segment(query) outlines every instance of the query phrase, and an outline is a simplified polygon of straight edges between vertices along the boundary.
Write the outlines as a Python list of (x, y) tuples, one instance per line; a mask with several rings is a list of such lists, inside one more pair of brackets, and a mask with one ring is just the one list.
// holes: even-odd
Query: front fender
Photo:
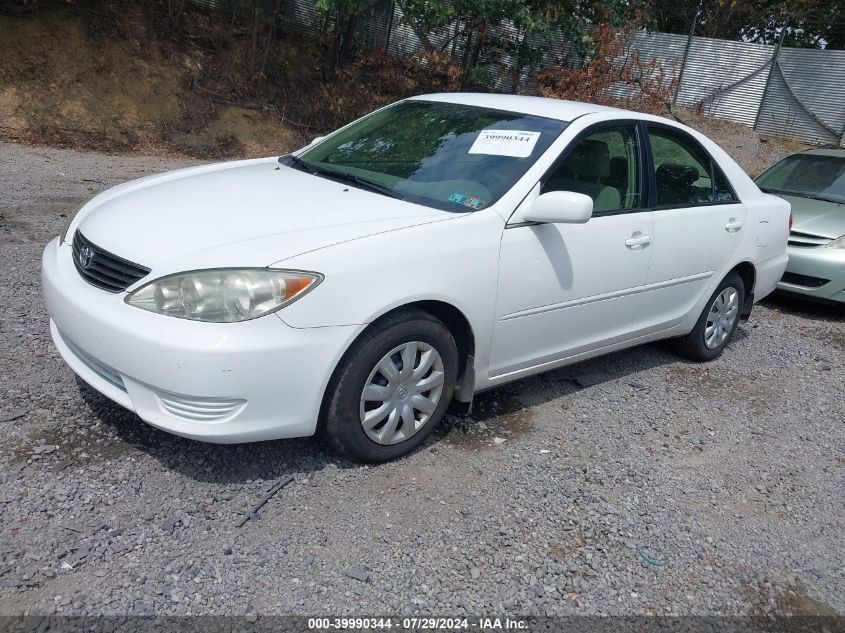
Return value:
[(435, 300), (450, 304), (465, 315), (475, 335), (477, 365), (486, 367), (496, 302), (499, 251), (504, 220), (490, 209), (465, 215), (452, 221), (426, 224), (380, 234), (332, 246), (285, 260), (283, 267), (318, 271), (326, 277), (319, 287), (302, 299), (279, 311), (278, 316), (291, 327), (304, 328), (367, 324), (396, 308), (416, 301)]

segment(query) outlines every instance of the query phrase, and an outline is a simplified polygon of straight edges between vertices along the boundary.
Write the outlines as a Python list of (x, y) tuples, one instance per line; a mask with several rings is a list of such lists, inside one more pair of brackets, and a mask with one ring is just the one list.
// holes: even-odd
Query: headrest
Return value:
[(581, 178), (606, 178), (610, 171), (610, 159), (608, 146), (605, 142), (593, 139), (587, 139), (580, 142), (565, 161), (565, 167), (566, 171)]
[(660, 183), (664, 183), (669, 186), (689, 187), (700, 178), (698, 170), (694, 167), (680, 164), (664, 163), (657, 168), (656, 173), (656, 180)]

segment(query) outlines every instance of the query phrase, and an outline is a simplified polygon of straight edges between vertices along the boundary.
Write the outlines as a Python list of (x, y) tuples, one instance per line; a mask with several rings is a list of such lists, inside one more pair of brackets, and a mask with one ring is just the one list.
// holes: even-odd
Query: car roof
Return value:
[(599, 112), (613, 112), (630, 116), (634, 113), (622, 109), (599, 105), (551, 98), (520, 95), (477, 93), (437, 93), (412, 97), (411, 100), (434, 101), (482, 107), (543, 117), (569, 122), (583, 115)]
[(799, 153), (803, 155), (832, 156), (845, 158), (845, 147), (841, 148), (825, 148), (809, 150)]

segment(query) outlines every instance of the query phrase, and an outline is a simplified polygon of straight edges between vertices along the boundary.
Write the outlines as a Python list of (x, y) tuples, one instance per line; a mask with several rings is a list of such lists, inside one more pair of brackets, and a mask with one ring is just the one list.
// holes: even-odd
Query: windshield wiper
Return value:
[(777, 189), (765, 188), (761, 188), (759, 189), (765, 193), (805, 198), (809, 199), (813, 199), (812, 196), (805, 194), (793, 191), (781, 190)]
[(312, 165), (295, 155), (291, 154), (279, 158), (279, 163), (286, 159), (297, 167), (304, 171), (311, 173), (316, 173)]
[(810, 199), (842, 205), (845, 204), (845, 201), (821, 196), (806, 196)]
[(845, 204), (845, 200), (838, 200), (822, 196), (817, 196), (809, 194), (768, 188), (760, 188), (760, 190), (766, 193), (785, 195), (826, 202), (837, 204)]
[(282, 158), (287, 158), (299, 168), (312, 174), (317, 174), (349, 182), (361, 188), (365, 188), (378, 193), (401, 200), (403, 196), (389, 187), (368, 179), (349, 173), (323, 167), (316, 164), (305, 161), (297, 156), (291, 154)]
[(370, 189), (372, 191), (398, 199), (404, 199), (404, 196), (396, 192), (391, 188), (376, 182), (350, 173), (336, 172), (332, 170), (325, 170), (326, 172), (350, 182), (362, 188)]

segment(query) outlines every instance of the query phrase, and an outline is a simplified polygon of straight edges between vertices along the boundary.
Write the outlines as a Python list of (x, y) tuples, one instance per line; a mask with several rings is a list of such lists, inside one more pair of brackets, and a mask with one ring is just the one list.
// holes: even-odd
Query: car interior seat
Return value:
[(693, 202), (695, 198), (693, 184), (701, 177), (695, 167), (680, 164), (664, 163), (658, 167), (655, 173), (657, 201), (658, 205), (681, 204)]
[(610, 178), (611, 162), (607, 143), (593, 139), (585, 139), (578, 144), (546, 183), (543, 191), (572, 191), (590, 196), (594, 202), (594, 212), (614, 210), (620, 208), (621, 196), (618, 188), (605, 184)]

